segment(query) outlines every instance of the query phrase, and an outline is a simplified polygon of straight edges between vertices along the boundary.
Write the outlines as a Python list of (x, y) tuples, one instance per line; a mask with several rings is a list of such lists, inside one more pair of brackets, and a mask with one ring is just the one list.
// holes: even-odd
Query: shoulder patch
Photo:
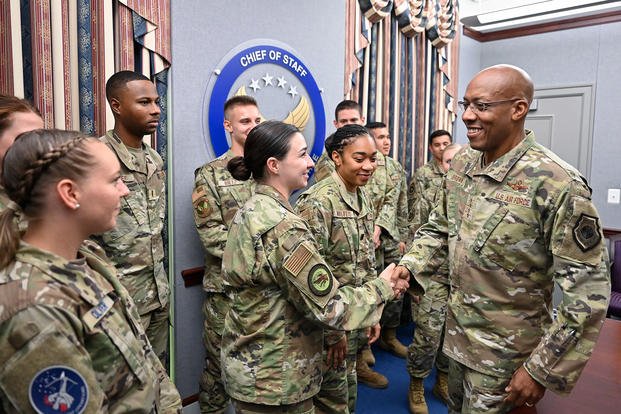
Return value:
[(333, 283), (333, 278), (329, 270), (326, 265), (322, 264), (317, 264), (312, 267), (308, 275), (308, 285), (312, 293), (318, 296), (324, 296), (328, 294), (332, 289)]
[(601, 238), (598, 218), (582, 213), (575, 225), (573, 229), (573, 238), (580, 249), (585, 252), (593, 248), (599, 244)]
[(285, 269), (295, 276), (297, 276), (306, 265), (312, 256), (312, 253), (302, 242), (293, 252), (287, 259), (283, 265)]
[(199, 186), (193, 193), (192, 196), (192, 200), (197, 217), (203, 218), (207, 217), (211, 212), (211, 208), (208, 197), (203, 187)]
[(66, 366), (57, 365), (44, 368), (35, 375), (29, 386), (29, 397), (31, 405), (37, 413), (44, 414), (60, 413), (69, 414), (79, 414), (84, 412), (86, 408), (89, 396), (88, 387), (86, 381), (82, 375), (73, 369)]

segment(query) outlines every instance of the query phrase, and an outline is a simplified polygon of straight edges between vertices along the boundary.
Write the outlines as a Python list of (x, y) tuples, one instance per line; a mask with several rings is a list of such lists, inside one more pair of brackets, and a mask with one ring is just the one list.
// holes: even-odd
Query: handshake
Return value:
[(400, 297), (409, 287), (409, 283), (410, 273), (408, 269), (403, 266), (398, 266), (392, 262), (390, 265), (383, 270), (379, 277), (383, 279), (390, 284), (396, 298)]

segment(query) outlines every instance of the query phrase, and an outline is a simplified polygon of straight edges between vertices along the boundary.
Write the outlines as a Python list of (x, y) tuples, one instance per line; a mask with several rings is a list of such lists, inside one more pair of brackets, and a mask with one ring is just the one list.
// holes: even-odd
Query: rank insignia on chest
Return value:
[(528, 188), (528, 186), (524, 184), (525, 183), (521, 180), (517, 180), (512, 182), (507, 182), (507, 185), (515, 191), (522, 192), (526, 191)]
[(328, 294), (331, 290), (333, 285), (333, 279), (326, 265), (318, 264), (313, 267), (309, 273), (308, 278), (308, 284), (310, 289), (315, 295), (320, 296), (324, 296)]
[(585, 252), (593, 248), (599, 244), (601, 238), (600, 231), (599, 222), (597, 218), (583, 213), (577, 221), (573, 229), (573, 237), (580, 249)]

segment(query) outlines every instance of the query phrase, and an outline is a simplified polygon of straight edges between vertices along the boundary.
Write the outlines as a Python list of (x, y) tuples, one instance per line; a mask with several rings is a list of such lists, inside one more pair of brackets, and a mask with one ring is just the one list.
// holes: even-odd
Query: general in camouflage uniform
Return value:
[[(322, 380), (323, 326), (351, 331), (377, 324), (381, 313), (382, 303), (392, 298), (393, 294), (388, 284), (380, 278), (375, 278), (357, 289), (352, 286), (341, 287), (326, 264), (306, 223), (294, 213), (287, 200), (272, 187), (257, 184), (256, 193), (235, 216), (223, 256), (224, 281), (233, 293), (233, 303), (226, 318), (222, 342), (222, 368), (227, 391), (240, 412), (268, 412), (266, 406), (280, 406), (278, 412), (313, 413), (312, 397), (318, 393)], [(360, 260), (373, 260), (372, 255), (366, 254)], [(350, 217), (343, 217), (341, 221), (355, 221)]]
[[(334, 276), (340, 285), (358, 287), (376, 278), (374, 248), (372, 237), (374, 223), (372, 206), (365, 192), (360, 188), (354, 193), (349, 192), (336, 171), (331, 176), (316, 184), (300, 196), (296, 206), (302, 218), (306, 220), (319, 246), (319, 252), (329, 265)], [(354, 412), (357, 394), (356, 359), (358, 349), (368, 342), (364, 330), (357, 329), (347, 333), (347, 356), (343, 364), (336, 368), (328, 368), (326, 364), (321, 390), (315, 398), (315, 405), (323, 412)], [(325, 345), (330, 346), (342, 340), (345, 333), (340, 331), (325, 331)], [(323, 358), (326, 363), (327, 353)]]
[[(609, 275), (600, 221), (591, 199), (591, 191), (580, 173), (535, 141), (534, 133), (526, 130), (526, 137), (510, 150), (486, 165), (483, 158), (486, 153), (467, 148), (455, 157), (444, 182), (445, 190), (438, 205), (432, 212), (428, 223), (419, 228), (412, 250), (401, 261), (423, 286), (434, 272), (448, 259), (450, 273), (439, 280), (445, 282), (448, 275), (451, 288), (448, 305), (444, 351), (452, 360), (449, 378), (450, 404), (451, 412), (508, 412), (513, 405), (502, 401), (507, 397), (506, 386), (516, 387), (511, 377), (525, 371), (541, 386), (561, 394), (569, 393), (575, 384), (594, 347), (605, 315), (610, 293)], [(466, 111), (463, 117), (475, 140), (484, 122), (465, 117), (478, 115), (485, 120), (494, 116), (477, 107)], [(552, 294), (555, 281), (560, 287), (563, 295), (556, 320), (551, 319)], [(505, 65), (485, 70), (487, 84), (495, 85), (491, 76), (514, 72)], [(465, 398), (461, 378), (474, 378), (472, 393)], [(483, 75), (469, 84), (466, 98), (474, 82), (474, 94), (482, 91)], [(525, 117), (529, 100), (525, 98), (520, 103), (511, 105), (512, 110), (520, 109)], [(486, 392), (475, 388), (484, 384)]]
[[(2, 370), (0, 377), (0, 412), (34, 413), (33, 404), (51, 409), (55, 401), (59, 410), (83, 410), (87, 413), (103, 412), (110, 413), (181, 413), (180, 396), (151, 347), (141, 325), (138, 311), (132, 300), (117, 279), (114, 267), (108, 263), (102, 250), (91, 242), (85, 242), (80, 251), (82, 258), (74, 261), (69, 261), (22, 242), (12, 263), (0, 273), (0, 363)], [(69, 385), (64, 395), (60, 386), (63, 381)]]
[(126, 146), (114, 131), (109, 131), (100, 140), (108, 145), (116, 155), (120, 163), (122, 180), (131, 192), (121, 200), (121, 210), (117, 220), (116, 228), (93, 238), (106, 252), (117, 268), (119, 279), (135, 302), (151, 344), (159, 357), (165, 364), (168, 339), (169, 287), (167, 274), (164, 268), (164, 255), (162, 235), (166, 207), (165, 178), (162, 159), (153, 149), (143, 143), (142, 148), (136, 149)]
[(230, 301), (224, 291), (224, 284), (221, 273), (222, 257), (229, 229), (236, 213), (253, 194), (254, 181), (240, 181), (233, 178), (227, 168), (227, 163), (236, 155), (229, 149), (225, 154), (208, 163), (195, 171), (195, 184), (192, 197), (195, 223), (205, 252), (205, 271), (203, 279), (203, 285), (206, 295), (203, 307), (204, 321), (203, 339), (206, 350), (206, 364), (200, 380), (200, 390), (199, 401), (204, 412), (214, 412), (224, 409), (228, 404), (228, 398), (221, 379), (221, 369), (220, 358), (221, 340), (225, 317), (230, 305)]

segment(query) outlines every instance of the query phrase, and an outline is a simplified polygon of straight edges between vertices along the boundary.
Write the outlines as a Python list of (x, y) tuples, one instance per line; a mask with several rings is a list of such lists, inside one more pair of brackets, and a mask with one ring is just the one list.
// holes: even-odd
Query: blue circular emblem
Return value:
[(37, 413), (44, 414), (79, 414), (85, 411), (89, 396), (88, 389), (85, 379), (75, 370), (66, 366), (50, 366), (38, 372), (30, 383), (29, 390), (29, 396), (31, 404)]
[[(252, 89), (255, 93), (262, 88), (271, 87), (282, 90), (284, 96), (290, 95), (292, 103), (296, 98), (298, 102), (295, 110), (290, 111), (285, 122), (293, 123), (303, 132), (304, 126), (310, 117), (310, 107), (314, 118), (314, 137), (310, 154), (313, 160), (317, 160), (323, 151), (323, 143), (325, 136), (325, 113), (320, 89), (306, 65), (291, 52), (280, 47), (264, 44), (260, 44), (242, 50), (231, 57), (221, 70), (217, 71), (218, 76), (211, 91), (208, 114), (209, 134), (212, 146), (216, 156), (220, 156), (228, 150), (229, 146), (223, 126), (224, 114), (224, 105), (231, 91), (242, 74), (248, 70), (258, 65), (267, 64), (275, 65), (285, 70), (289, 79), (267, 71), (264, 77), (257, 76), (257, 79), (248, 80), (243, 86), (244, 91), (248, 88)], [(297, 90), (296, 85), (302, 85), (306, 93)], [(264, 105), (259, 101), (260, 109)], [(310, 105), (306, 102), (307, 97)]]

